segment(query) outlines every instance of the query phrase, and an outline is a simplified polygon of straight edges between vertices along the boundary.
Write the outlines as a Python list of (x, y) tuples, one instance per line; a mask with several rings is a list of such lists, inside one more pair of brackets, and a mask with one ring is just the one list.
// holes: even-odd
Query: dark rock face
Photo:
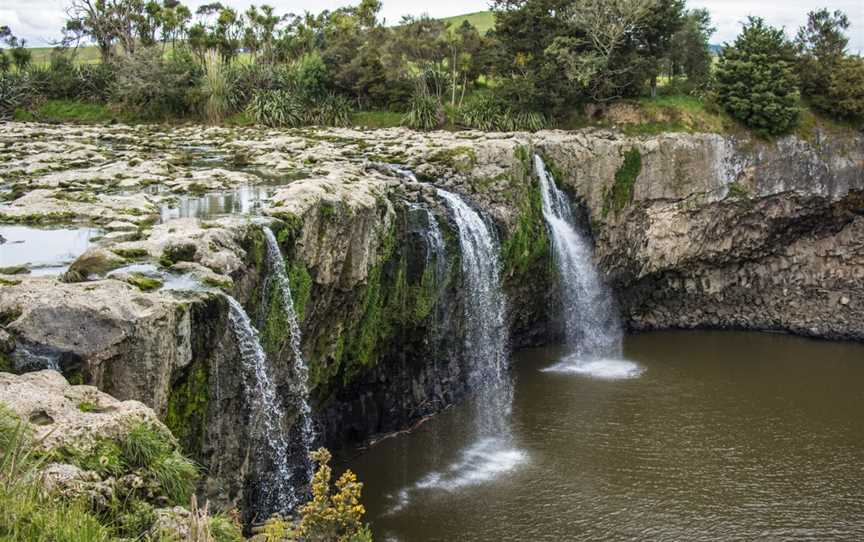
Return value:
[[(642, 274), (626, 254), (627, 244), (613, 243), (608, 236), (601, 241), (601, 264), (612, 276), (622, 304), (625, 319), (634, 330), (703, 327), (781, 331), (822, 338), (864, 340), (864, 219), (855, 212), (862, 196), (853, 193), (834, 203), (822, 198), (806, 198), (795, 196), (775, 196), (753, 202), (716, 203), (690, 213), (688, 239), (693, 249), (673, 267)], [(651, 231), (646, 212), (635, 212), (630, 215), (627, 239), (629, 245), (648, 243), (644, 233)]]

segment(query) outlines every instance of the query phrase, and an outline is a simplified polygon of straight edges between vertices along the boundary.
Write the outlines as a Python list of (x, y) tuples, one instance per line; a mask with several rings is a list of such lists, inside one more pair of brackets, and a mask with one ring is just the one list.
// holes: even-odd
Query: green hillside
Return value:
[(494, 14), (490, 11), (483, 11), (474, 13), (466, 14), (450, 17), (442, 18), (442, 20), (451, 24), (454, 28), (459, 26), (466, 20), (477, 28), (480, 33), (483, 34), (494, 27)]

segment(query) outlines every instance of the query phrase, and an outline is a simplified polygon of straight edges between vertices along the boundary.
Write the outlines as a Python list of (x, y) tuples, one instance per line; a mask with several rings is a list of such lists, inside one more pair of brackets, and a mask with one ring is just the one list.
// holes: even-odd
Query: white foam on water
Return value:
[(461, 458), (452, 464), (444, 471), (431, 473), (418, 482), (417, 487), (421, 489), (442, 489), (448, 491), (453, 491), (467, 486), (476, 485), (490, 481), (503, 474), (511, 471), (528, 460), (527, 455), (524, 451), (510, 447), (508, 442), (494, 438), (484, 438), (464, 451)]
[(583, 375), (591, 378), (607, 380), (634, 379), (644, 374), (645, 369), (636, 363), (631, 361), (620, 359), (607, 359), (581, 360), (571, 356), (558, 363), (543, 370), (543, 372), (551, 372)]
[(427, 475), (412, 486), (401, 490), (393, 497), (396, 502), (388, 509), (387, 514), (395, 514), (410, 505), (412, 493), (425, 490), (443, 490), (449, 492), (489, 482), (514, 470), (528, 461), (528, 455), (525, 451), (512, 447), (508, 440), (496, 438), (484, 438), (463, 451), (461, 457), (442, 471), (435, 471)]

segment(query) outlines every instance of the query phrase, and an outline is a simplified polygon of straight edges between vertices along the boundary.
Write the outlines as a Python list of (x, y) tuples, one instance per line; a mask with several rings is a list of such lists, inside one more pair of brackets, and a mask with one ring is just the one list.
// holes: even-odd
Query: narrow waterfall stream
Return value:
[(237, 340), (243, 366), (244, 388), (252, 411), (251, 430), (252, 436), (266, 447), (260, 452), (268, 464), (270, 476), (262, 478), (261, 487), (262, 497), (261, 508), (269, 512), (290, 510), (296, 503), (297, 499), (290, 484), (291, 471), (288, 459), (288, 435), (282, 424), (285, 413), (268, 366), (267, 359), (258, 334), (243, 306), (234, 298), (226, 294), (230, 309), (229, 316), (230, 325)]
[(566, 343), (572, 352), (549, 370), (584, 374), (599, 378), (626, 378), (638, 376), (642, 370), (636, 365), (622, 359), (622, 331), (612, 292), (602, 281), (594, 264), (591, 244), (579, 230), (575, 222), (571, 206), (566, 196), (556, 185), (554, 179), (539, 156), (534, 155), (535, 172), (540, 184), (543, 214), (552, 242), (555, 263), (559, 272)]
[(500, 282), (499, 248), (497, 238), (480, 215), (464, 202), (458, 195), (438, 189), (438, 195), (448, 207), (458, 228), (465, 296), (465, 354), (467, 358), (468, 382), (477, 395), (476, 410), (473, 419), (472, 441), (455, 460), (442, 469), (439, 465), (412, 486), (401, 490), (394, 497), (396, 502), (391, 504), (391, 511), (395, 512), (407, 506), (415, 492), (427, 490), (453, 491), (463, 487), (487, 482), (525, 462), (527, 458), (523, 451), (515, 447), (510, 424), (511, 405), (513, 397), (512, 381), (507, 368), (508, 356), (508, 333), (505, 320), (505, 301)]
[[(293, 358), (294, 377), (292, 381), (292, 392), (299, 418), (300, 438), (299, 457), (294, 458), (293, 464), (303, 466), (305, 480), (294, 480), (291, 486), (296, 487), (300, 484), (306, 485), (310, 482), (314, 473), (314, 466), (309, 455), (314, 445), (316, 437), (309, 402), (308, 367), (301, 350), (302, 337), (283, 257), (274, 233), (268, 226), (263, 228), (267, 245), (267, 255), (269, 271), (267, 281), (277, 288), (282, 309), (288, 323), (290, 337), (289, 342)], [(266, 283), (263, 289), (266, 293), (269, 288)]]

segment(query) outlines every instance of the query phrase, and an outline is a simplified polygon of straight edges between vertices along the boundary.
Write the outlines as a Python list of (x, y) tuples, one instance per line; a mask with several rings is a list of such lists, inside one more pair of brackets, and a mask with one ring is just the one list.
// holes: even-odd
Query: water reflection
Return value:
[(179, 196), (176, 201), (160, 207), (160, 218), (163, 223), (177, 218), (196, 218), (205, 220), (234, 215), (259, 215), (266, 200), (270, 197), (272, 190), (262, 186), (243, 186), (228, 192), (209, 193), (199, 196)]
[(93, 228), (79, 228), (45, 229), (13, 225), (15, 226), (0, 226), (0, 235), (5, 241), (0, 247), (0, 267), (29, 266), (34, 274), (42, 275), (60, 273), (64, 271), (72, 261), (92, 246), (94, 238), (101, 232)]

